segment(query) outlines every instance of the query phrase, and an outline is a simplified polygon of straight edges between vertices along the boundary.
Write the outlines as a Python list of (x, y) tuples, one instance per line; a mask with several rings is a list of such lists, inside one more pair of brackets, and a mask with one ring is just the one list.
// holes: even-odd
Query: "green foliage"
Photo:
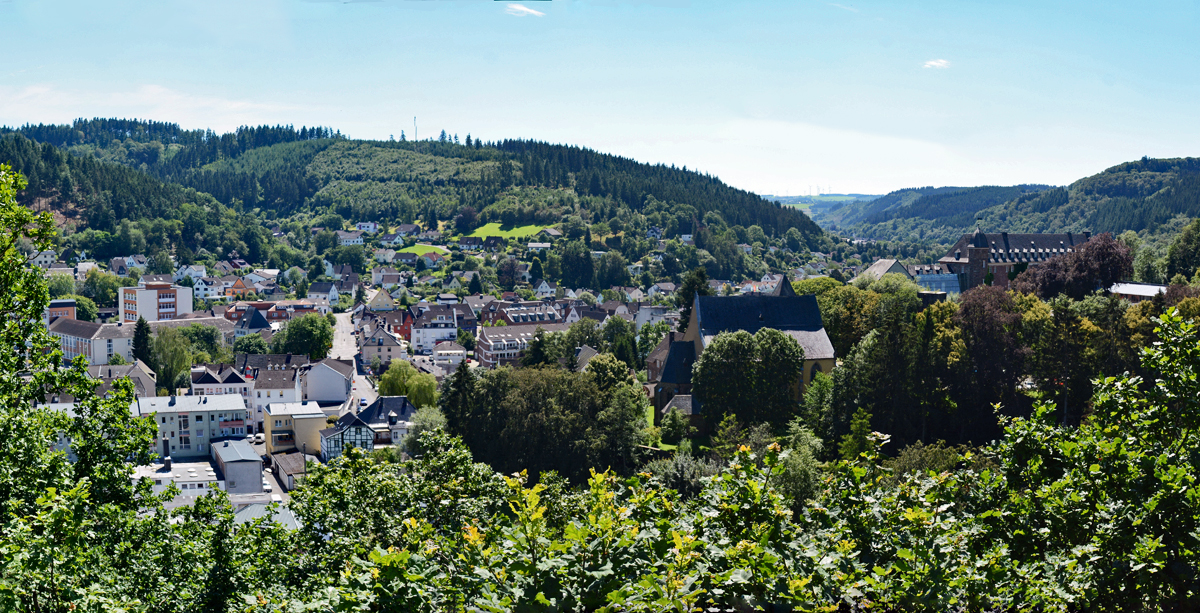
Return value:
[(290, 320), (271, 338), (271, 353), (308, 355), (312, 360), (320, 360), (326, 357), (332, 345), (334, 334), (332, 326), (327, 318), (317, 314), (309, 314)]
[(855, 412), (851, 424), (850, 432), (843, 437), (839, 446), (839, 452), (843, 460), (851, 462), (856, 460), (869, 449), (871, 432), (870, 427), (871, 414), (865, 408), (860, 406)]
[(436, 406), (426, 405), (418, 409), (412, 420), (412, 425), (404, 440), (404, 450), (411, 456), (422, 455), (425, 451), (420, 444), (422, 433), (444, 430), (446, 426), (446, 418)]
[(233, 345), (233, 352), (240, 354), (267, 354), (270, 350), (266, 342), (259, 333), (245, 335), (236, 339)]
[(95, 321), (98, 316), (98, 308), (94, 301), (84, 296), (73, 294), (68, 294), (61, 297), (75, 300), (76, 306), (76, 319), (83, 321)]
[(153, 342), (153, 363), (156, 367), (157, 380), (159, 388), (166, 388), (172, 396), (177, 387), (190, 387), (190, 382), (181, 381), (182, 377), (188, 374), (192, 362), (191, 341), (179, 328), (160, 328)]
[(416, 369), (410, 362), (403, 360), (395, 360), (390, 362), (388, 367), (379, 380), (378, 391), (381, 396), (406, 396), (409, 392), (409, 383), (419, 375)]
[(706, 415), (714, 416), (735, 415), (743, 423), (766, 423), (780, 428), (795, 415), (799, 406), (804, 360), (803, 350), (793, 338), (777, 330), (763, 328), (753, 335), (745, 331), (719, 334), (709, 345), (695, 363), (693, 375), (694, 396), (703, 406)]
[(134, 359), (139, 360), (146, 364), (153, 370), (157, 370), (154, 353), (153, 341), (149, 324), (140, 315), (135, 325), (135, 331), (132, 346), (132, 352)]
[(695, 429), (689, 422), (687, 417), (682, 414), (677, 407), (672, 407), (662, 419), (662, 424), (661, 429), (663, 442), (674, 444), (682, 440), (691, 436), (695, 433)]

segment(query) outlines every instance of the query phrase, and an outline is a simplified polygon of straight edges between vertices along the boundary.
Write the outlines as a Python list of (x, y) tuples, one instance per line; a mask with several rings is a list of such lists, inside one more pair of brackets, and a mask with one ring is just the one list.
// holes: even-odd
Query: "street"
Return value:
[[(358, 350), (353, 331), (353, 326), (350, 313), (335, 314), (337, 322), (332, 349), (330, 355), (337, 359), (354, 361)], [(355, 406), (359, 398), (365, 398), (368, 405), (375, 401), (377, 394), (374, 388), (363, 374), (361, 364), (357, 364), (353, 384), (352, 396), (354, 400), (351, 406)]]

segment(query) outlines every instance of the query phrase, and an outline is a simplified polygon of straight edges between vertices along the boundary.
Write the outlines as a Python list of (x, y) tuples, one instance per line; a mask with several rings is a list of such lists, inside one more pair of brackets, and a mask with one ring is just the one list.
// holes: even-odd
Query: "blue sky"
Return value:
[(715, 174), (732, 185), (763, 193), (853, 192), (879, 193), (910, 186), (1036, 183), (1065, 184), (1131, 158), (1200, 155), (1200, 5), (1194, 2), (1095, 3), (1091, 2), (710, 2), (674, 0), (561, 0), (519, 3), (464, 0), (299, 1), (248, 0), (58, 1), (0, 0), (0, 124), (65, 123), (77, 117), (140, 117), (223, 131), (245, 124), (328, 125), (357, 138), (412, 137), (414, 115), (422, 138), (441, 131), (490, 139), (527, 138), (582, 145), (651, 162), (671, 163)]

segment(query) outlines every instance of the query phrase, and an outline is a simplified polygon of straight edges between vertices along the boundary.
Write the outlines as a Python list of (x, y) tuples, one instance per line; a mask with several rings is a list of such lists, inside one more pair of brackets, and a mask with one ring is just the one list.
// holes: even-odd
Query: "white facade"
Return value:
[(458, 336), (456, 313), (448, 309), (446, 312), (430, 313), (423, 315), (412, 326), (412, 343), (415, 352), (431, 352), (437, 344), (446, 341), (456, 341)]
[(356, 230), (373, 234), (379, 232), (379, 227), (378, 223), (374, 222), (358, 222), (356, 225)]
[(207, 457), (211, 452), (211, 440), (226, 437), (245, 437), (248, 415), (241, 396), (233, 394), (206, 396), (179, 396), (139, 398), (129, 407), (134, 417), (152, 417), (158, 429), (153, 451), (165, 457), (182, 458)]
[(120, 288), (120, 319), (125, 322), (136, 322), (139, 316), (148, 321), (176, 319), (181, 315), (193, 312), (193, 288), (165, 283), (147, 283), (139, 286)]
[(349, 376), (323, 361), (309, 366), (304, 376), (303, 389), (304, 400), (320, 402), (344, 402), (349, 399), (352, 387), (352, 374)]
[(178, 268), (173, 277), (174, 281), (178, 283), (185, 278), (190, 278), (195, 281), (207, 276), (207, 271), (205, 265), (186, 265)]

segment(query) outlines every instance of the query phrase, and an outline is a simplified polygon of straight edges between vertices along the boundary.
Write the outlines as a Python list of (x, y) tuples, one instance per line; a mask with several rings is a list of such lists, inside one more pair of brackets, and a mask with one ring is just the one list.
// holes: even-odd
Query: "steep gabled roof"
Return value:
[(696, 296), (696, 307), (700, 331), (706, 347), (709, 339), (723, 332), (744, 330), (753, 334), (764, 327), (779, 330), (796, 339), (804, 351), (806, 359), (831, 359), (835, 357), (832, 345), (824, 329), (819, 307), (814, 295), (794, 296), (745, 295), (741, 296)]

